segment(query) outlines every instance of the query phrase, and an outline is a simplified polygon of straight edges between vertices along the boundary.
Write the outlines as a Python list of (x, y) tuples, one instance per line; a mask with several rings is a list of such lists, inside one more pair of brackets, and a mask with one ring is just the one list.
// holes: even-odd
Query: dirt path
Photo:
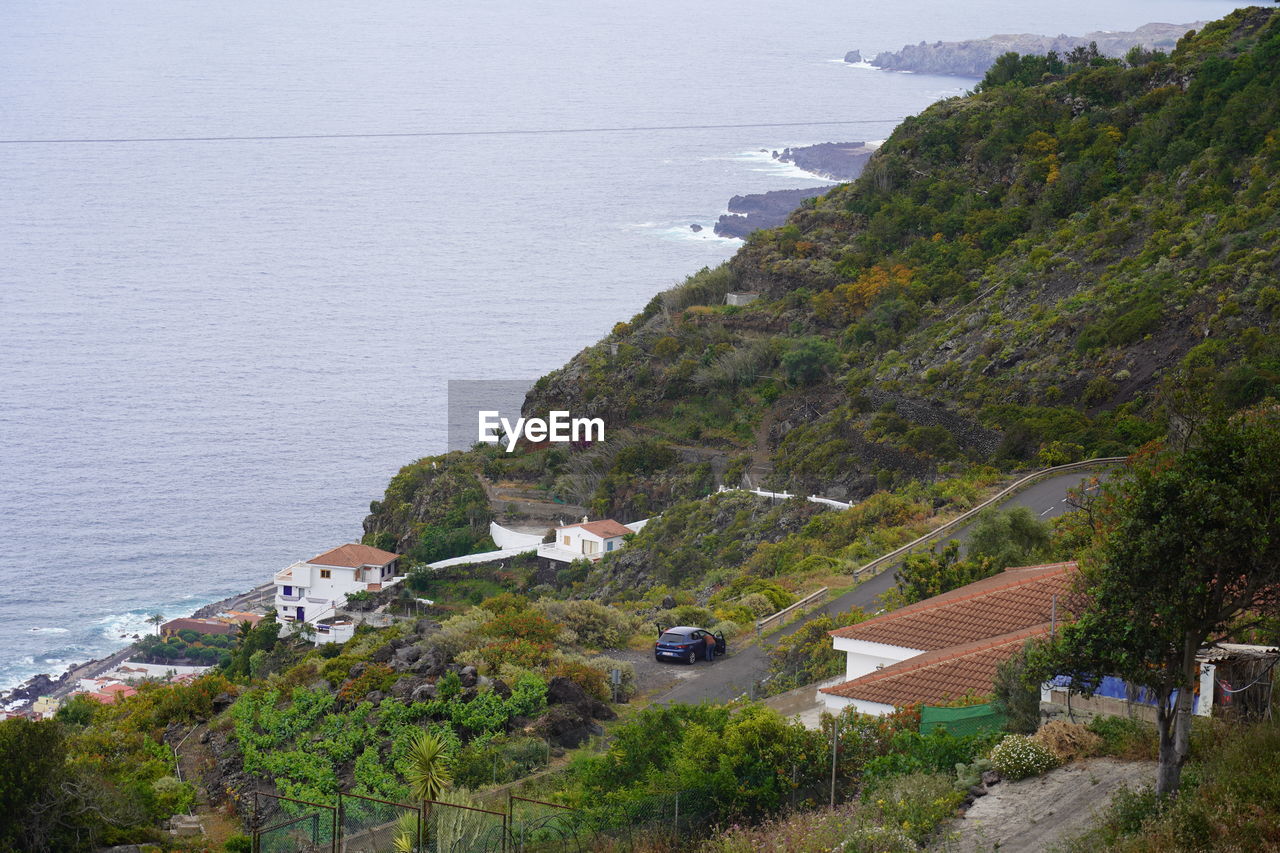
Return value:
[(1042, 776), (1016, 782), (1002, 782), (992, 786), (989, 794), (976, 800), (962, 819), (958, 819), (945, 829), (941, 840), (929, 848), (947, 853), (976, 853), (988, 851), (1003, 853), (1040, 853), (1089, 829), (1118, 788), (1125, 786), (1136, 789), (1153, 783), (1154, 762), (1124, 762), (1109, 758), (1098, 758), (1068, 765)]

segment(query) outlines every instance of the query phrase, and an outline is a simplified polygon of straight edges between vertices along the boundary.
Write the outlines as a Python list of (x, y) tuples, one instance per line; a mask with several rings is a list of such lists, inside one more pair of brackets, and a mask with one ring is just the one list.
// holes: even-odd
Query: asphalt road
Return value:
[[(658, 704), (711, 702), (727, 702), (746, 694), (751, 696), (755, 684), (767, 674), (767, 651), (778, 638), (791, 634), (820, 613), (837, 614), (858, 606), (870, 613), (879, 609), (878, 597), (894, 586), (895, 570), (891, 565), (881, 573), (778, 631), (763, 643), (749, 646), (735, 652), (730, 643), (730, 654), (709, 665), (702, 661), (694, 664), (697, 672), (654, 700)], [(1040, 518), (1047, 520), (1070, 511), (1072, 507), (1067, 502), (1068, 493), (1107, 469), (1076, 471), (1043, 480), (1033, 484), (1000, 504), (999, 509), (1025, 505)], [(956, 539), (964, 543), (972, 531), (972, 523), (954, 532), (944, 540)]]

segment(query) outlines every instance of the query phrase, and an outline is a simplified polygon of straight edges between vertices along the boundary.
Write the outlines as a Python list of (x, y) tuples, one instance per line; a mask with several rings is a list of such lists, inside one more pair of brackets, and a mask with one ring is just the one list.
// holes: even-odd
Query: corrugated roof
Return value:
[(970, 694), (982, 696), (991, 692), (998, 666), (1016, 653), (1028, 639), (1049, 633), (1050, 623), (1044, 623), (999, 636), (925, 653), (839, 685), (820, 689), (823, 693), (898, 707), (914, 703), (933, 704), (943, 703)]
[(1076, 563), (1065, 563), (1013, 568), (955, 590), (865, 621), (829, 632), (834, 637), (860, 640), (925, 651), (931, 651), (1003, 635), (1050, 621), (1057, 601), (1058, 619), (1064, 618), (1071, 609), (1066, 595), (1076, 575)]
[(359, 568), (366, 565), (383, 566), (399, 558), (400, 555), (384, 551), (380, 549), (360, 544), (351, 543), (334, 548), (307, 561), (312, 564), (338, 567)]

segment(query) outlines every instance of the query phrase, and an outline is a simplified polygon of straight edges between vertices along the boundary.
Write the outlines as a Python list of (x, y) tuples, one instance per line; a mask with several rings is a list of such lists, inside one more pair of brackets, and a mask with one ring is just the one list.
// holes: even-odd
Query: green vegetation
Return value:
[(177, 780), (173, 754), (164, 741), (165, 728), (172, 724), (186, 725), (212, 715), (213, 698), (231, 686), (221, 676), (207, 676), (183, 686), (142, 685), (137, 694), (108, 707), (89, 699), (75, 700), (62, 709), (54, 720), (34, 721), (18, 718), (0, 722), (0, 802), (7, 820), (0, 821), (0, 848), (35, 851), (82, 851), (101, 845), (164, 840), (157, 822), (185, 810), (195, 801), (194, 786)]
[(1156, 698), (1160, 743), (1157, 793), (1163, 797), (1176, 792), (1190, 746), (1191, 690), (1199, 678), (1198, 651), (1204, 644), (1230, 637), (1234, 630), (1280, 608), (1280, 545), (1277, 541), (1275, 508), (1280, 502), (1280, 417), (1270, 409), (1201, 424), (1188, 448), (1179, 453), (1154, 448), (1111, 480), (1090, 507), (1098, 531), (1087, 565), (1088, 607), (1077, 621), (1065, 627), (1049, 665), (1088, 690), (1104, 675), (1118, 675), (1133, 684), (1151, 688)]
[(1275, 768), (1280, 762), (1280, 730), (1273, 720), (1249, 726), (1215, 723), (1199, 733), (1199, 743), (1184, 771), (1182, 786), (1177, 799), (1160, 799), (1150, 787), (1119, 794), (1095, 829), (1071, 843), (1070, 851), (1195, 851), (1262, 850), (1274, 848), (1280, 841), (1280, 789)]

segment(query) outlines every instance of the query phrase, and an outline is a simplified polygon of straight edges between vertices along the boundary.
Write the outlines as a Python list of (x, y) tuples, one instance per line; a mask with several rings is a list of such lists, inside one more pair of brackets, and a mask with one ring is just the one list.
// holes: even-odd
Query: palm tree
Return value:
[(150, 615), (146, 620), (150, 624), (156, 626), (157, 636), (160, 632), (160, 626), (165, 620), (163, 615), (157, 612)]
[[(444, 742), (434, 733), (424, 730), (417, 733), (410, 745), (406, 777), (413, 800), (422, 802), (424, 834), (430, 813), (430, 801), (437, 800), (451, 783), (451, 776), (447, 763)], [(402, 831), (396, 841), (397, 848), (401, 848), (406, 844), (412, 845), (412, 836)]]

